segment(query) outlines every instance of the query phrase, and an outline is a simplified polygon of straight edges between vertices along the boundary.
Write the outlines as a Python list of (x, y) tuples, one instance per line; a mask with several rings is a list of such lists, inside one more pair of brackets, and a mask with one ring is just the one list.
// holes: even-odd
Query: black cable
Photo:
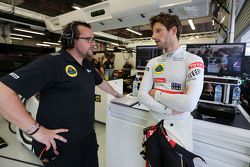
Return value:
[(11, 123), (9, 121), (8, 123), (8, 127), (9, 131), (13, 133), (14, 134), (16, 134), (16, 130), (15, 132), (11, 127)]
[(32, 139), (31, 141), (25, 138), (27, 137), (24, 136), (24, 132), (20, 129), (19, 128), (20, 137), (22, 138), (23, 142), (27, 144), (32, 145)]

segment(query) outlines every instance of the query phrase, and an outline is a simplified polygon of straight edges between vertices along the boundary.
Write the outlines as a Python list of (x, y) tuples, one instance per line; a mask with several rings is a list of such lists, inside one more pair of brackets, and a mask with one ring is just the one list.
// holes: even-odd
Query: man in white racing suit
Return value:
[(156, 41), (157, 47), (165, 50), (164, 54), (149, 61), (145, 70), (138, 94), (138, 100), (143, 104), (150, 109), (152, 116), (148, 122), (151, 125), (157, 123), (159, 120), (164, 119), (164, 125), (169, 136), (182, 146), (190, 151), (193, 151), (192, 132), (192, 118), (191, 113), (195, 108), (197, 104), (203, 88), (204, 66), (203, 62), (201, 58), (184, 50), (179, 44), (179, 40), (181, 29), (181, 24), (178, 16), (162, 13), (158, 14), (160, 15), (155, 16), (150, 19), (153, 33), (152, 38)]

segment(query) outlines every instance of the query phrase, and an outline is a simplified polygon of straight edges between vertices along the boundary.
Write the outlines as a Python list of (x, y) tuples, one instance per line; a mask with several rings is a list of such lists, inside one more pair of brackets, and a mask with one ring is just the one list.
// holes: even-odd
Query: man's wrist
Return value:
[(38, 122), (34, 122), (36, 123), (31, 127), (23, 132), (27, 133), (26, 134), (30, 136), (35, 134), (40, 128), (40, 124)]

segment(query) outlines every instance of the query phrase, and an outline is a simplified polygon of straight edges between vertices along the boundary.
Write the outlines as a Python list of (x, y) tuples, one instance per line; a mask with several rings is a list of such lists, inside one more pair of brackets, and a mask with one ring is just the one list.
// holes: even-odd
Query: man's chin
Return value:
[(159, 43), (155, 45), (158, 47), (156, 48), (163, 49), (163, 45), (162, 47)]

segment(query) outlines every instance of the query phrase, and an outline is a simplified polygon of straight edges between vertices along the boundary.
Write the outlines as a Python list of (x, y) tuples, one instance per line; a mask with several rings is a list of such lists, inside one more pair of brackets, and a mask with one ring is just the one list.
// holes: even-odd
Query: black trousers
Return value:
[[(93, 131), (91, 135), (81, 140), (71, 143), (65, 143), (67, 144), (57, 146), (57, 147), (59, 154), (58, 156), (53, 153), (53, 149), (51, 149), (44, 153), (41, 157), (41, 159), (44, 163), (45, 167), (98, 167), (98, 157), (97, 153), (98, 149), (99, 146), (98, 146), (95, 132)], [(34, 140), (33, 142), (33, 146), (35, 153), (38, 157), (41, 153), (45, 146), (45, 145), (42, 144)], [(48, 159), (48, 162), (44, 162), (47, 161)]]

